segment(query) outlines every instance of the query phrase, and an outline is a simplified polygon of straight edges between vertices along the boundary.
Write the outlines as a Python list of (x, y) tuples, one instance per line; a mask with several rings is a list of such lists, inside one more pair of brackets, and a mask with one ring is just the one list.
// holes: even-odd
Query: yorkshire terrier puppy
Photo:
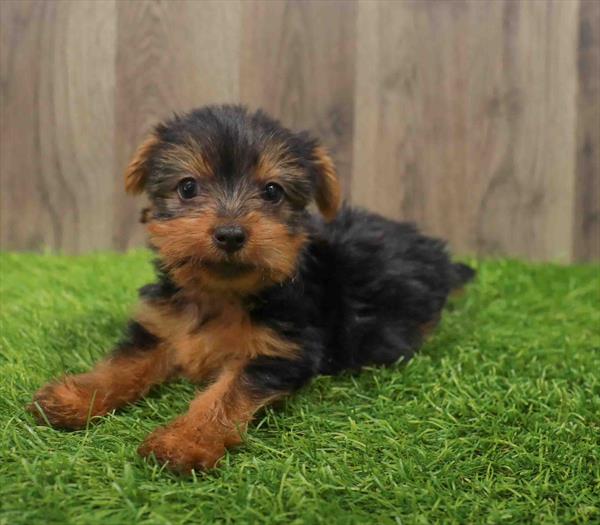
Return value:
[[(293, 133), (261, 111), (253, 113), (239, 106), (215, 106), (198, 109), (160, 124), (138, 149), (125, 174), (125, 188), (130, 193), (146, 192), (151, 204), (144, 215), (150, 242), (157, 255), (157, 281), (139, 289), (140, 303), (122, 339), (110, 356), (98, 363), (91, 372), (61, 378), (38, 391), (29, 410), (41, 421), (63, 429), (84, 428), (91, 417), (100, 416), (142, 398), (152, 387), (173, 378), (182, 377), (209, 385), (191, 402), (188, 412), (148, 436), (139, 449), (141, 456), (152, 456), (175, 471), (213, 468), (227, 449), (241, 442), (241, 435), (257, 409), (302, 387), (318, 374), (332, 374), (369, 365), (387, 365), (410, 358), (437, 323), (450, 292), (460, 288), (475, 275), (467, 265), (452, 263), (443, 242), (421, 235), (413, 225), (390, 221), (376, 215), (341, 205), (341, 194), (333, 162), (323, 147), (306, 133)], [(306, 208), (314, 201), (323, 218), (315, 217)]]

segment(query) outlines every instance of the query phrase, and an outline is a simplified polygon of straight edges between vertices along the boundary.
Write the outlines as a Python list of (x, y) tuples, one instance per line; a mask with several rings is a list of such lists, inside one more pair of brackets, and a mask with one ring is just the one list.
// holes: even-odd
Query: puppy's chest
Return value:
[(226, 365), (246, 361), (252, 357), (251, 342), (254, 338), (256, 329), (251, 322), (247, 313), (239, 305), (226, 303), (212, 304), (188, 305), (179, 315), (180, 328), (171, 339), (171, 343), (175, 352), (175, 363), (183, 375), (191, 379), (201, 379), (211, 374)]
[(154, 311), (152, 326), (148, 327), (162, 337), (172, 350), (174, 363), (184, 377), (193, 380), (205, 379), (220, 369), (227, 366), (242, 366), (248, 361), (261, 355), (284, 357), (294, 354), (297, 346), (283, 338), (267, 326), (253, 322), (248, 310), (239, 301), (228, 301), (191, 303), (177, 309), (164, 307)]

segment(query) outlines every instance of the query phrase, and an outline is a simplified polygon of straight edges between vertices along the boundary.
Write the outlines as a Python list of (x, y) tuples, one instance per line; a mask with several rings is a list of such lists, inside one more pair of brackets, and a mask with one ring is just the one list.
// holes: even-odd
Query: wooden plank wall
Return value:
[(0, 1), (0, 112), (0, 241), (3, 249), (36, 250), (48, 248), (74, 253), (100, 249), (125, 249), (144, 243), (136, 212), (142, 204), (123, 195), (121, 174), (136, 144), (153, 123), (175, 111), (213, 102), (239, 102), (266, 109), (295, 129), (308, 128), (319, 134), (336, 158), (348, 200), (396, 218), (417, 221), (427, 232), (448, 238), (455, 251), (466, 254), (500, 254), (540, 260), (600, 260), (600, 2), (589, 0), (358, 0), (282, 1), (4, 0)]

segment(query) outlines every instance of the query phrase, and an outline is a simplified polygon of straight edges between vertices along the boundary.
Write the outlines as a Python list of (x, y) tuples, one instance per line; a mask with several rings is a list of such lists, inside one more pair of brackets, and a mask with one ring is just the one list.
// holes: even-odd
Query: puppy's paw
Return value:
[(69, 430), (74, 430), (84, 428), (88, 422), (89, 418), (101, 414), (100, 404), (96, 390), (82, 384), (73, 377), (68, 377), (58, 382), (50, 383), (41, 388), (34, 396), (33, 402), (26, 408), (36, 419), (39, 424), (45, 424), (49, 423), (52, 427)]
[(144, 458), (153, 455), (160, 464), (164, 464), (172, 471), (188, 474), (193, 470), (207, 470), (214, 467), (225, 453), (225, 445), (222, 439), (216, 437), (212, 439), (202, 437), (200, 433), (186, 427), (184, 418), (180, 418), (167, 426), (159, 428), (149, 435), (138, 449), (138, 453)]

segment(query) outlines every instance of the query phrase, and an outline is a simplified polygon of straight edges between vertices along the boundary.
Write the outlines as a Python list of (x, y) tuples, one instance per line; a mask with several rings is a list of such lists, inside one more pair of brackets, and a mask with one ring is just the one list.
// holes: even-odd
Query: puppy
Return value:
[[(450, 291), (463, 287), (474, 275), (472, 268), (451, 262), (443, 242), (423, 236), (411, 224), (397, 223), (367, 212), (341, 206), (341, 194), (333, 162), (323, 147), (306, 133), (293, 133), (261, 111), (252, 113), (240, 106), (214, 106), (198, 109), (160, 124), (138, 149), (125, 174), (125, 189), (132, 194), (146, 192), (152, 206), (144, 212), (150, 243), (156, 253), (157, 281), (140, 289), (140, 303), (122, 339), (110, 356), (98, 363), (92, 371), (52, 382), (37, 392), (30, 409), (39, 421), (64, 429), (84, 428), (91, 417), (100, 416), (140, 399), (154, 386), (179, 376), (209, 385), (191, 402), (188, 412), (149, 435), (138, 450), (179, 472), (213, 468), (228, 448), (240, 444), (242, 432), (259, 408), (302, 387), (318, 374), (332, 374), (369, 365), (387, 365), (410, 358), (437, 323)], [(306, 209), (314, 201), (323, 218), (317, 218)]]

